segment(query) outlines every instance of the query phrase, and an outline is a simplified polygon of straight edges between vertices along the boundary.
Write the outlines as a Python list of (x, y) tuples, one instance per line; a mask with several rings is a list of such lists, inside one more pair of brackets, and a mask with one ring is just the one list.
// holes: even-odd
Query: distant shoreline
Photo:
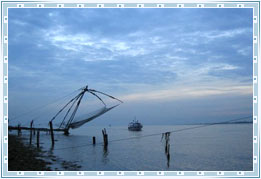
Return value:
[(206, 123), (192, 124), (189, 125), (211, 125), (214, 124), (212, 125), (226, 124), (250, 124), (254, 122), (250, 122), (244, 121), (246, 122), (228, 122), (214, 123)]

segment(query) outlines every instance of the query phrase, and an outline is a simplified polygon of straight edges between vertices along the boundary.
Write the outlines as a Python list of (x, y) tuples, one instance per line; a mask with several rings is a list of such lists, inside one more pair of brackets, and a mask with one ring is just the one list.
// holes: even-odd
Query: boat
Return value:
[(128, 128), (128, 130), (133, 131), (141, 131), (141, 130), (143, 126), (140, 122), (137, 122), (139, 121), (135, 119), (134, 121), (133, 119), (133, 121), (129, 123)]

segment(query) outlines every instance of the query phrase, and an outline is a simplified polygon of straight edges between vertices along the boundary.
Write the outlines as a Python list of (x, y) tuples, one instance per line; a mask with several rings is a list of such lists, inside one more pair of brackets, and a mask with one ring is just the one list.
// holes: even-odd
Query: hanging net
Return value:
[(76, 119), (74, 120), (75, 122), (70, 123), (69, 128), (76, 129), (74, 128), (78, 128), (88, 122), (89, 122), (94, 119), (105, 113), (119, 105), (118, 103), (117, 105), (115, 105), (111, 107), (108, 108), (105, 106), (99, 110), (94, 113), (94, 112), (85, 117), (85, 119), (79, 120)]
[[(57, 116), (61, 116), (61, 114), (65, 112), (65, 114), (61, 123), (60, 124), (59, 129), (63, 129), (67, 131), (68, 133), (69, 128), (75, 129), (94, 119), (107, 112), (119, 105), (119, 104), (113, 106), (108, 108), (104, 101), (102, 99), (97, 93), (104, 95), (114, 100), (116, 100), (120, 102), (120, 103), (124, 103), (122, 101), (112, 96), (102, 92), (93, 89), (89, 89), (87, 85), (86, 87), (82, 88), (80, 93), (69, 101), (69, 102), (61, 108), (52, 119), (51, 121), (55, 120)], [(85, 93), (89, 93), (97, 98), (103, 103), (104, 107), (92, 113), (85, 115), (81, 117), (80, 116), (78, 120), (74, 118), (79, 107)]]

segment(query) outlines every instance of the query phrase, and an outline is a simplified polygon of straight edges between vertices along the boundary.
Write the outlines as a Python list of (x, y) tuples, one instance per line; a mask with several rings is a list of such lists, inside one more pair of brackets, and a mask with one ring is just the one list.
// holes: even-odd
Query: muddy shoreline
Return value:
[(26, 138), (22, 136), (12, 135), (14, 134), (9, 134), (8, 137), (8, 170), (11, 171), (76, 171), (80, 170), (81, 166), (78, 165), (73, 162), (69, 161), (66, 161), (53, 155), (51, 151), (45, 151), (41, 149), (43, 148), (38, 148), (34, 145), (30, 145), (25, 142)]
[(14, 135), (9, 134), (8, 137), (8, 170), (11, 171), (49, 171), (51, 170), (50, 165), (52, 163), (47, 162), (42, 159), (44, 156), (44, 152), (40, 149), (38, 149), (32, 145), (30, 146), (25, 145), (22, 138)]

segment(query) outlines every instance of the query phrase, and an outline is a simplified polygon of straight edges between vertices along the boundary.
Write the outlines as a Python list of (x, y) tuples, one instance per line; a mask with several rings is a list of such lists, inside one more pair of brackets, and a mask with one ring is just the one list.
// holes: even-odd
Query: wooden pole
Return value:
[(104, 145), (105, 143), (105, 136), (104, 138), (105, 134), (104, 130), (102, 130), (103, 137)]
[(37, 130), (37, 148), (41, 147), (40, 146), (40, 143), (39, 145), (40, 141), (40, 132), (41, 131)]
[(18, 123), (17, 129), (18, 127), (17, 134), (19, 137), (19, 129), (20, 127)]
[(32, 120), (30, 124), (30, 146), (32, 143), (32, 132), (33, 120)]
[(107, 148), (108, 142), (108, 136), (106, 132), (106, 131), (105, 127), (103, 131), (102, 129), (103, 139), (105, 148), (106, 146)]
[(21, 134), (21, 128), (19, 123), (18, 125), (18, 136), (22, 135)]
[(108, 146), (108, 136), (109, 135), (105, 134), (105, 146)]
[(96, 140), (94, 135), (93, 137), (93, 145), (97, 144), (96, 143)]
[(165, 152), (167, 155), (168, 149), (169, 139), (169, 135), (166, 131), (165, 136)]
[(169, 142), (170, 132), (166, 132), (165, 135), (165, 152), (167, 159), (167, 165), (169, 168), (170, 158), (170, 146)]
[(52, 121), (49, 122), (50, 127), (50, 131), (51, 135), (52, 145), (54, 145), (54, 137), (53, 128)]

